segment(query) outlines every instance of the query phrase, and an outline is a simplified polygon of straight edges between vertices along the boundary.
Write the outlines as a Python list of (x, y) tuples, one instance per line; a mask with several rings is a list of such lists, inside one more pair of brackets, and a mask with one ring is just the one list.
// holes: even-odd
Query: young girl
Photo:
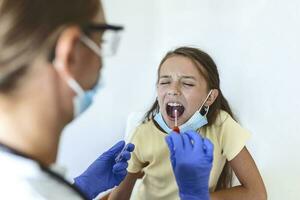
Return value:
[[(209, 184), (212, 200), (222, 199), (225, 200), (262, 200), (267, 198), (264, 184), (253, 159), (245, 146), (246, 142), (249, 138), (249, 133), (236, 122), (228, 103), (221, 91), (220, 86), (219, 76), (216, 65), (210, 56), (204, 52), (198, 49), (189, 47), (181, 47), (170, 52), (164, 57), (159, 66), (158, 72), (157, 91), (157, 98), (150, 110), (146, 114), (143, 123), (136, 128), (133, 134), (131, 141), (136, 147), (129, 164), (127, 176), (120, 186), (113, 191), (109, 199), (113, 200), (130, 199), (131, 194), (132, 190), (137, 179), (143, 173), (145, 173), (135, 195), (131, 199), (144, 200), (154, 200), (158, 199), (169, 200), (174, 200), (179, 199), (178, 190), (169, 157), (170, 157), (168, 148), (164, 138), (172, 129), (177, 121), (181, 132), (191, 129), (196, 130), (203, 136), (211, 140), (214, 145), (214, 155), (213, 166), (210, 177)], [(232, 188), (232, 170), (236, 175), (241, 184)]]

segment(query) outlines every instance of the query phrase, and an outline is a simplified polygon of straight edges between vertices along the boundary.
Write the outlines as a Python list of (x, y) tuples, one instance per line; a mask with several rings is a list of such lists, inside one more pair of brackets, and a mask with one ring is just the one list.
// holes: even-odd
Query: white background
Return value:
[(73, 177), (79, 174), (99, 155), (119, 140), (124, 137), (127, 116), (132, 112), (147, 109), (155, 98), (155, 91), (156, 71), (160, 60), (168, 50), (181, 45), (192, 45), (200, 48), (210, 54), (218, 65), (223, 93), (228, 100), (242, 125), (253, 133), (251, 140), (247, 145), (259, 168), (267, 187), (269, 199), (274, 200), (300, 200), (300, 158), (299, 154), (300, 140), (300, 99), (300, 83), (299, 79), (300, 69), (300, 0), (254, 0), (250, 1), (238, 0), (133, 0), (105, 0), (104, 4), (108, 21), (113, 23), (125, 25), (126, 30), (122, 36), (122, 40), (117, 56), (106, 59), (103, 75), (104, 86), (97, 96), (94, 104), (87, 112), (66, 128), (60, 148), (58, 163), (66, 166), (69, 171), (68, 175)]

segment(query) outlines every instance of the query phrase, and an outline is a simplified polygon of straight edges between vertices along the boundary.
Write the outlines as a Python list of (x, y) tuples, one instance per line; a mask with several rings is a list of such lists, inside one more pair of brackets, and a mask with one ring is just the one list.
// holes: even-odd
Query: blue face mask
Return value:
[[(183, 124), (179, 126), (180, 132), (185, 132), (189, 130), (193, 130), (195, 131), (208, 123), (207, 118), (206, 116), (209, 110), (209, 106), (208, 105), (205, 109), (205, 113), (203, 116), (200, 112), (205, 103), (211, 94), (212, 90), (211, 90), (202, 104), (199, 110), (197, 110), (189, 120)], [(163, 118), (161, 112), (158, 112), (154, 117), (154, 119), (158, 124), (166, 133), (170, 133), (172, 130), (166, 123)]]
[(82, 113), (91, 105), (96, 94), (99, 88), (99, 85), (98, 80), (95, 86), (91, 89), (86, 91), (83, 90), (80, 86), (74, 79), (70, 78), (67, 81), (68, 84), (73, 90), (76, 94), (77, 95), (73, 97), (74, 117), (76, 117), (80, 115)]

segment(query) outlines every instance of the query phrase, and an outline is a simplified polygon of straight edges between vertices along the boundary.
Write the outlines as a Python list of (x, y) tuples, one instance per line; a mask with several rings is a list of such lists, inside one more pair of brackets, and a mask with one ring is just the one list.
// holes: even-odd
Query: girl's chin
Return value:
[[(164, 119), (169, 128), (171, 128), (172, 129), (175, 125), (175, 119), (171, 117), (167, 116), (166, 118), (164, 115)], [(179, 118), (178, 120), (177, 124), (178, 122), (177, 126), (180, 126), (182, 124), (179, 122)]]

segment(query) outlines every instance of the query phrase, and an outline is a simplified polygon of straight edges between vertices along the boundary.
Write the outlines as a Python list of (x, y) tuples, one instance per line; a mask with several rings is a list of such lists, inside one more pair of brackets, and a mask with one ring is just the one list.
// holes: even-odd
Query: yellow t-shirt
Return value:
[[(158, 129), (152, 121), (139, 125), (135, 130), (131, 139), (131, 143), (135, 144), (135, 149), (129, 162), (128, 172), (136, 173), (142, 170), (146, 173), (145, 174), (135, 194), (131, 199), (142, 200), (153, 200), (157, 199), (172, 200), (179, 200), (178, 189), (172, 169), (169, 152), (165, 139), (166, 134)], [(214, 145), (214, 157), (212, 170), (210, 176), (209, 185), (210, 191), (214, 191), (221, 173), (226, 161), (226, 159), (230, 161), (242, 150), (250, 136), (249, 132), (244, 129), (236, 122), (232, 118), (226, 111), (220, 111), (215, 123), (206, 127), (200, 128), (199, 133), (209, 139)], [(149, 165), (143, 169), (143, 164), (149, 161)]]

